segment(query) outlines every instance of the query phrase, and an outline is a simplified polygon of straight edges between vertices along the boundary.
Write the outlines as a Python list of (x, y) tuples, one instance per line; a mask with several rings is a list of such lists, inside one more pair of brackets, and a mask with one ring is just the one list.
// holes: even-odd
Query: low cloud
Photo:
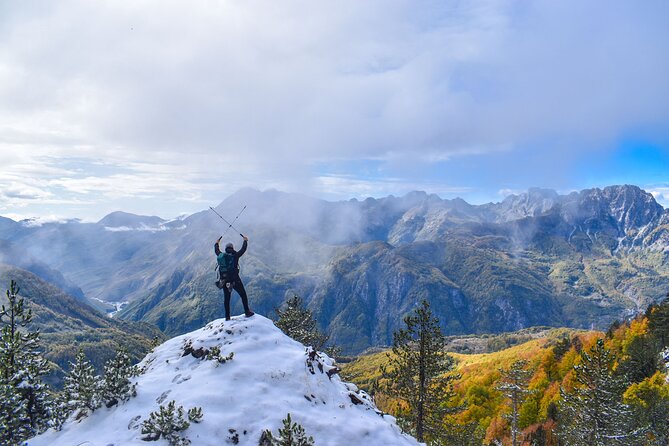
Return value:
[(669, 186), (662, 187), (652, 187), (645, 190), (652, 194), (656, 201), (664, 207), (669, 209)]
[(369, 180), (349, 175), (329, 175), (317, 177), (314, 181), (313, 190), (320, 195), (335, 199), (340, 199), (374, 197), (380, 197), (395, 194), (402, 195), (412, 191), (426, 191), (444, 196), (461, 195), (470, 192), (471, 188), (463, 187), (449, 186), (437, 183), (412, 181), (400, 178), (386, 178)]

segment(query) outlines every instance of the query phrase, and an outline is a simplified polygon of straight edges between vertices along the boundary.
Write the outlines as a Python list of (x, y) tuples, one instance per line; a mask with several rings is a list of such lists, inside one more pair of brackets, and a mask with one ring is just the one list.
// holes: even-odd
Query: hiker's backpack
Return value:
[(234, 262), (235, 258), (234, 255), (226, 252), (218, 254), (217, 259), (220, 276), (222, 280), (228, 278), (232, 277), (234, 273)]

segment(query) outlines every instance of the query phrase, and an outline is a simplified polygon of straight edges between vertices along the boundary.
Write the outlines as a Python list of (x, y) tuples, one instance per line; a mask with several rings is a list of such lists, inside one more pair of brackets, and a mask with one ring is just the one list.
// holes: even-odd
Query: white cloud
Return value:
[(505, 198), (512, 195), (519, 195), (527, 191), (524, 190), (516, 189), (505, 188), (504, 189), (500, 189), (497, 193), (500, 197)]
[(658, 187), (650, 187), (645, 190), (652, 194), (656, 201), (664, 207), (669, 209), (669, 186), (662, 186)]
[[(19, 194), (3, 206), (26, 205), (15, 199), (33, 197), (87, 200), (173, 197), (173, 201), (206, 200), (245, 185), (297, 189), (313, 184), (358, 194), (398, 193), (407, 184), (421, 182), (418, 174), (394, 182), (393, 178), (345, 180), (318, 171), (314, 166), (334, 160), (377, 159), (392, 165), (441, 163), (457, 157), (506, 152), (510, 163), (518, 146), (537, 146), (573, 153), (586, 147), (598, 148), (626, 132), (644, 127), (652, 135), (665, 132), (669, 116), (669, 38), (665, 20), (669, 4), (651, 0), (640, 5), (616, 0), (602, 4), (575, 1), (530, 3), (510, 0), (448, 1), (345, 1), (334, 3), (291, 0), (279, 3), (260, 1), (231, 2), (121, 1), (103, 4), (72, 0), (50, 3), (25, 1), (3, 4), (0, 21), (0, 162), (14, 177), (0, 174), (0, 187), (14, 180)], [(559, 169), (541, 163), (540, 148), (531, 168), (544, 170), (546, 176), (560, 175)], [(434, 192), (449, 189), (449, 178), (429, 183)], [(79, 167), (58, 166), (62, 159), (79, 160)]]

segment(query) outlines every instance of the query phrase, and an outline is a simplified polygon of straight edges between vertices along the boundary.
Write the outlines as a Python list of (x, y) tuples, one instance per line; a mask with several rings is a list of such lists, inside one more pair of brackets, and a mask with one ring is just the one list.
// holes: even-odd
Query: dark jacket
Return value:
[[(239, 273), (239, 258), (246, 252), (248, 244), (246, 240), (244, 240), (242, 247), (239, 251), (236, 251), (232, 248), (226, 248), (225, 252), (234, 256), (234, 265), (233, 269), (237, 278)], [(214, 250), (217, 258), (223, 254), (219, 248), (219, 244), (217, 241), (214, 246)]]

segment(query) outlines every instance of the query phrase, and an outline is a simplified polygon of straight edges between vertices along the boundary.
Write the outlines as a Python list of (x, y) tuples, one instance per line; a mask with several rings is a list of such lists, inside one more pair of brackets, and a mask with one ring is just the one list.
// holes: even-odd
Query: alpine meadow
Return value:
[(669, 26), (669, 3), (663, 0), (602, 2), (518, 0), (346, 0), (335, 2), (293, 0), (129, 1), (0, 2), (0, 446), (350, 446), (669, 446)]

